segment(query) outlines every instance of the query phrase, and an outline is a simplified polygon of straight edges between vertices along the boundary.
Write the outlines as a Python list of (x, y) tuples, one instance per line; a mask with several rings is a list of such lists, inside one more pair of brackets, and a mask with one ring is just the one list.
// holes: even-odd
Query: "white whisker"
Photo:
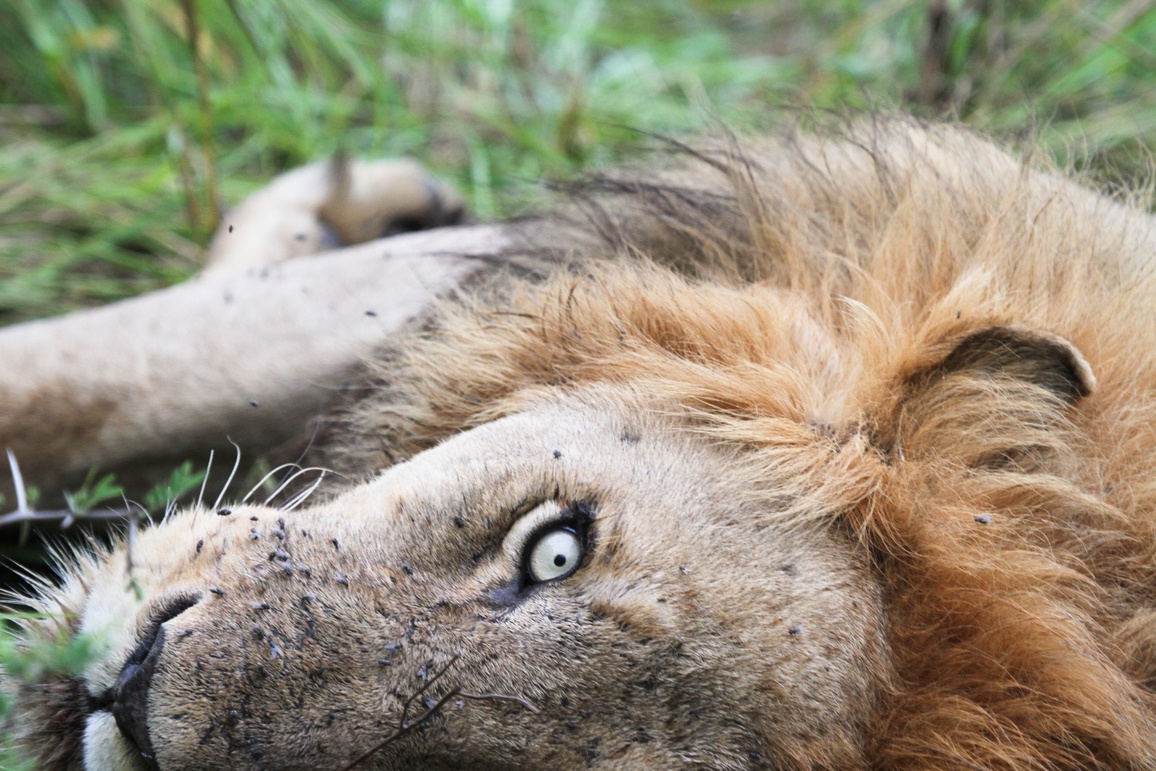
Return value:
[(203, 503), (203, 498), (210, 475), (212, 464), (214, 457), (214, 451), (210, 450), (209, 458), (206, 466), (205, 473), (200, 489), (197, 500), (197, 507), (200, 508)]
[(177, 499), (170, 499), (167, 503), (161, 520), (162, 524), (166, 522), (175, 514), (177, 507)]
[(196, 521), (203, 504), (203, 497), (210, 474), (214, 453), (211, 449), (206, 467), (196, 502), (193, 515), (190, 521), (190, 531), (195, 527)]
[(324, 469), (315, 469), (320, 472), (318, 477), (312, 485), (304, 490), (282, 506), (278, 508), (282, 511), (292, 511), (302, 504), (306, 499), (310, 497), (319, 486), (328, 472)]
[(236, 450), (236, 457), (234, 465), (229, 475), (223, 488), (211, 508), (214, 510), (218, 509), (232, 482), (241, 462), (241, 451), (239, 445), (229, 440)]
[(251, 496), (259, 490), (270, 478), (283, 469), (292, 468), (296, 469), (299, 468), (296, 463), (284, 463), (271, 470), (258, 481), (245, 496), (241, 499), (241, 503), (247, 502)]
[(313, 471), (320, 471), (324, 475), (325, 469), (317, 467), (308, 467), (299, 470), (287, 478), (264, 500), (262, 505), (267, 505), (295, 479), (306, 472)]

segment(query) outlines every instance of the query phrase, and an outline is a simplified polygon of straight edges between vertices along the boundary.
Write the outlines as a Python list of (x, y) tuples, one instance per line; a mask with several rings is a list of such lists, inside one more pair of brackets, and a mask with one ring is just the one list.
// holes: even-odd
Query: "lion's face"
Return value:
[(129, 587), (123, 547), (66, 591), (84, 594), (79, 628), (107, 639), (106, 652), (83, 673), (91, 711), (77, 724), (85, 768), (340, 768), (369, 752), (358, 768), (623, 767), (667, 768), (697, 763), (726, 768), (791, 765), (791, 758), (826, 757), (832, 766), (855, 765), (884, 660), (880, 590), (864, 555), (841, 532), (793, 524), (766, 501), (738, 488), (731, 473), (737, 454), (682, 430), (674, 418), (644, 417), (603, 395), (596, 398), (548, 403), (460, 435), (321, 507), (290, 512), (240, 506), (227, 514), (191, 510), (139, 536), (130, 559), (139, 594)]

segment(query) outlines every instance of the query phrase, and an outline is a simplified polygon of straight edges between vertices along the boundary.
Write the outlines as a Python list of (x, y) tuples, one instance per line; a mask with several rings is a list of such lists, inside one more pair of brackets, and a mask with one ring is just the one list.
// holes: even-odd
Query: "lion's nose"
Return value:
[(183, 598), (165, 606), (162, 611), (151, 617), (148, 629), (126, 662), (113, 689), (111, 711), (121, 733), (140, 754), (141, 758), (152, 768), (157, 768), (154, 749), (148, 732), (148, 699), (151, 682), (164, 646), (166, 633), (163, 625), (199, 602), (198, 598)]

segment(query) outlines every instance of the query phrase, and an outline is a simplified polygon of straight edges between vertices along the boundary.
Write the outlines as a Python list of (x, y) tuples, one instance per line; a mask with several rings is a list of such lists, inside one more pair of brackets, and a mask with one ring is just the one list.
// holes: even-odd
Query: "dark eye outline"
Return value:
[[(594, 518), (589, 505), (578, 503), (566, 506), (559, 513), (559, 517), (536, 528), (525, 541), (521, 554), (521, 587), (528, 588), (562, 581), (571, 577), (584, 565), (592, 547), (590, 526)], [(534, 577), (531, 567), (531, 555), (541, 540), (547, 536), (561, 530), (571, 532), (576, 536), (581, 546), (581, 553), (572, 568), (565, 573), (548, 579), (539, 580)]]

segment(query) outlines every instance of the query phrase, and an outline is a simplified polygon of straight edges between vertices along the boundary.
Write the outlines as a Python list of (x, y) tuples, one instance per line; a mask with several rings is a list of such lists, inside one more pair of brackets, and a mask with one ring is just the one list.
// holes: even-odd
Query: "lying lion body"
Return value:
[(589, 183), (599, 202), (588, 215), (522, 224), (517, 255), (549, 273), (543, 280), (496, 275), (388, 345), (362, 397), (330, 420), (318, 456), (351, 480), (344, 491), (293, 512), (258, 506), (186, 510), (107, 555), (85, 559), (37, 602), (54, 620), (28, 623), (29, 634), (96, 633), (108, 646), (79, 679), (14, 686), (20, 740), (47, 768), (370, 768), (1156, 768), (1156, 328), (1156, 224), (1139, 206), (1093, 193), (962, 131), (899, 120), (860, 126), (832, 139), (794, 138), (708, 148), (681, 170), (650, 181), (612, 177)]

